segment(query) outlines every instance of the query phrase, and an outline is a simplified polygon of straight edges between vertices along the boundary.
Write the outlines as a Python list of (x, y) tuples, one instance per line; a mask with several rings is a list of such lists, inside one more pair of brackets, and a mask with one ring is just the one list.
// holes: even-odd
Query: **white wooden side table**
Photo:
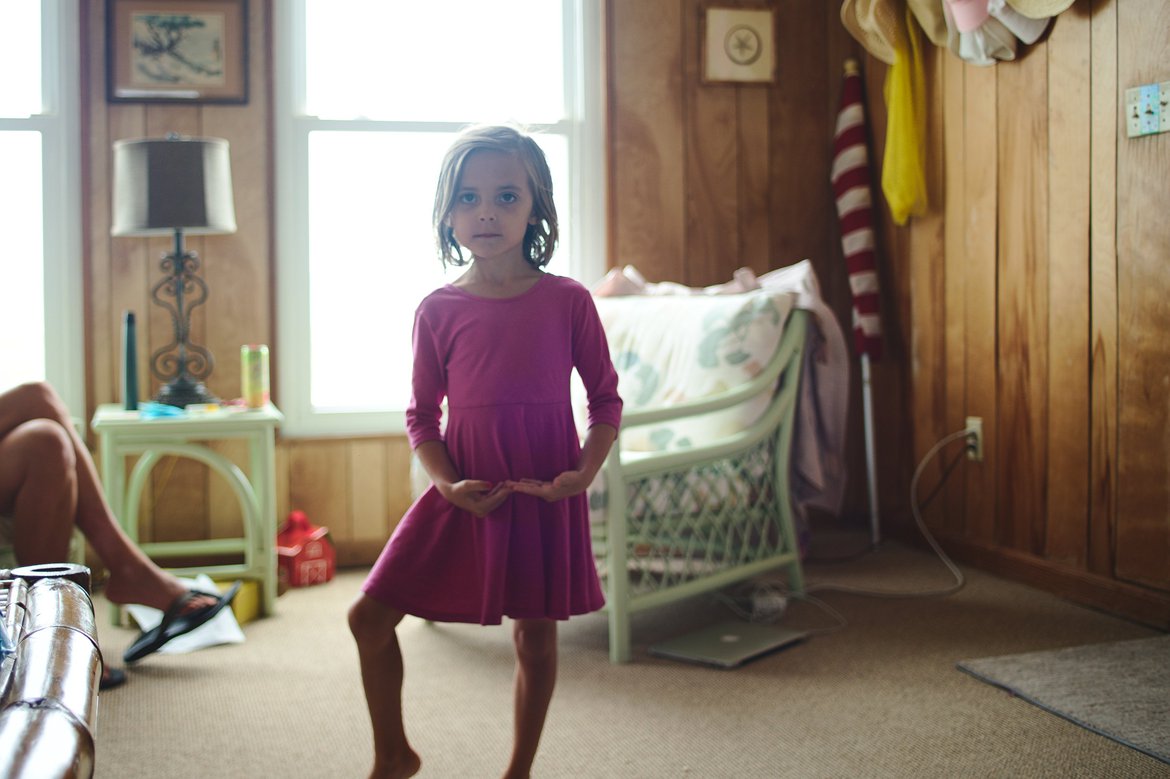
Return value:
[[(121, 528), (138, 544), (138, 514), (141, 497), (151, 470), (164, 456), (173, 455), (197, 460), (223, 476), (239, 500), (243, 515), (243, 537), (145, 543), (138, 546), (156, 562), (165, 557), (242, 553), (244, 562), (191, 568), (168, 568), (177, 575), (190, 576), (200, 573), (219, 578), (234, 577), (259, 581), (263, 614), (273, 614), (277, 595), (275, 461), (275, 432), (284, 419), (280, 411), (271, 404), (259, 409), (231, 409), (173, 417), (141, 418), (139, 411), (126, 411), (119, 403), (99, 406), (90, 424), (98, 435), (103, 486)], [(205, 443), (229, 439), (246, 439), (249, 450), (249, 473), (245, 475), (237, 465)], [(127, 480), (125, 458), (138, 457)]]

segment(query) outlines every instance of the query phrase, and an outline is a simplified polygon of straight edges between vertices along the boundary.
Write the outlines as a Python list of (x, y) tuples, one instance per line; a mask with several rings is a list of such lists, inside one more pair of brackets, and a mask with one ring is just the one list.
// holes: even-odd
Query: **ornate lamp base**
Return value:
[(191, 404), (218, 403), (219, 399), (208, 391), (205, 385), (199, 381), (194, 381), (186, 376), (180, 376), (162, 387), (154, 399), (157, 402), (183, 408)]
[(173, 341), (156, 350), (151, 356), (151, 373), (164, 383), (155, 398), (156, 402), (183, 408), (189, 405), (203, 403), (218, 403), (218, 399), (210, 393), (202, 382), (212, 371), (214, 361), (208, 349), (190, 342), (191, 310), (204, 302), (208, 294), (207, 285), (198, 274), (200, 264), (195, 253), (185, 251), (182, 228), (174, 228), (174, 252), (163, 256), (161, 264), (164, 276), (151, 290), (152, 300), (171, 314), (173, 329)]

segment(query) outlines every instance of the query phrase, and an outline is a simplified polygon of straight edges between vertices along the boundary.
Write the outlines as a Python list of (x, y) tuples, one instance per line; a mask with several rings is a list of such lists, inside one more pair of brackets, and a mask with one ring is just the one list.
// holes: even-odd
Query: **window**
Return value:
[(561, 234), (560, 245), (548, 270), (590, 283), (604, 272), (602, 119), (599, 4), (594, 0), (511, 0), (507, 3), (449, 0), (406, 4), (367, 0), (297, 0), (276, 5), (277, 251), (280, 398), (286, 435), (339, 435), (403, 431), (403, 411), (409, 399), (413, 313), (422, 296), (463, 271), (442, 269), (431, 234), (431, 212), (441, 157), (455, 134), (471, 123), (515, 121), (535, 132), (552, 167)]
[(5, 246), (0, 258), (0, 392), (30, 379), (50, 381), (77, 415), (85, 411), (81, 320), (79, 88), (78, 83), (78, 22), (76, 4), (60, 0), (0, 3), (0, 101), (0, 232)]

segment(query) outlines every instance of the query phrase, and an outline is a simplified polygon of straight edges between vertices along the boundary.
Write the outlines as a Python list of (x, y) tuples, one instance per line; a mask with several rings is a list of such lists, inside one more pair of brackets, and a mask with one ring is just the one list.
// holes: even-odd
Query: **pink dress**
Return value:
[[(508, 299), (481, 298), (447, 284), (422, 301), (415, 316), (413, 394), (406, 416), (411, 447), (443, 438), (460, 476), (489, 481), (528, 478), (547, 480), (578, 465), (580, 445), (570, 399), (570, 373), (575, 366), (588, 393), (588, 423), (619, 426), (622, 406), (604, 332), (588, 289), (570, 279), (546, 274), (524, 293)], [(586, 495), (582, 494), (551, 503), (533, 496), (513, 494), (491, 514), (479, 518), (450, 504), (432, 485), (406, 512), (363, 585), (363, 592), (392, 608), (430, 620), (498, 624), (503, 617), (560, 619), (597, 610), (605, 605), (592, 554)], [(446, 396), (449, 414), (445, 435), (440, 432), (440, 405)]]

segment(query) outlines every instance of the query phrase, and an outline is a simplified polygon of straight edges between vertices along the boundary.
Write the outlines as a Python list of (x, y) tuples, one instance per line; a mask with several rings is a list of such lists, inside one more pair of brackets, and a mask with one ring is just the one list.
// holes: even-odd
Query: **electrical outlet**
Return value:
[(981, 417), (966, 417), (966, 435), (967, 459), (975, 461), (983, 461), (984, 457), (983, 442), (983, 425)]

